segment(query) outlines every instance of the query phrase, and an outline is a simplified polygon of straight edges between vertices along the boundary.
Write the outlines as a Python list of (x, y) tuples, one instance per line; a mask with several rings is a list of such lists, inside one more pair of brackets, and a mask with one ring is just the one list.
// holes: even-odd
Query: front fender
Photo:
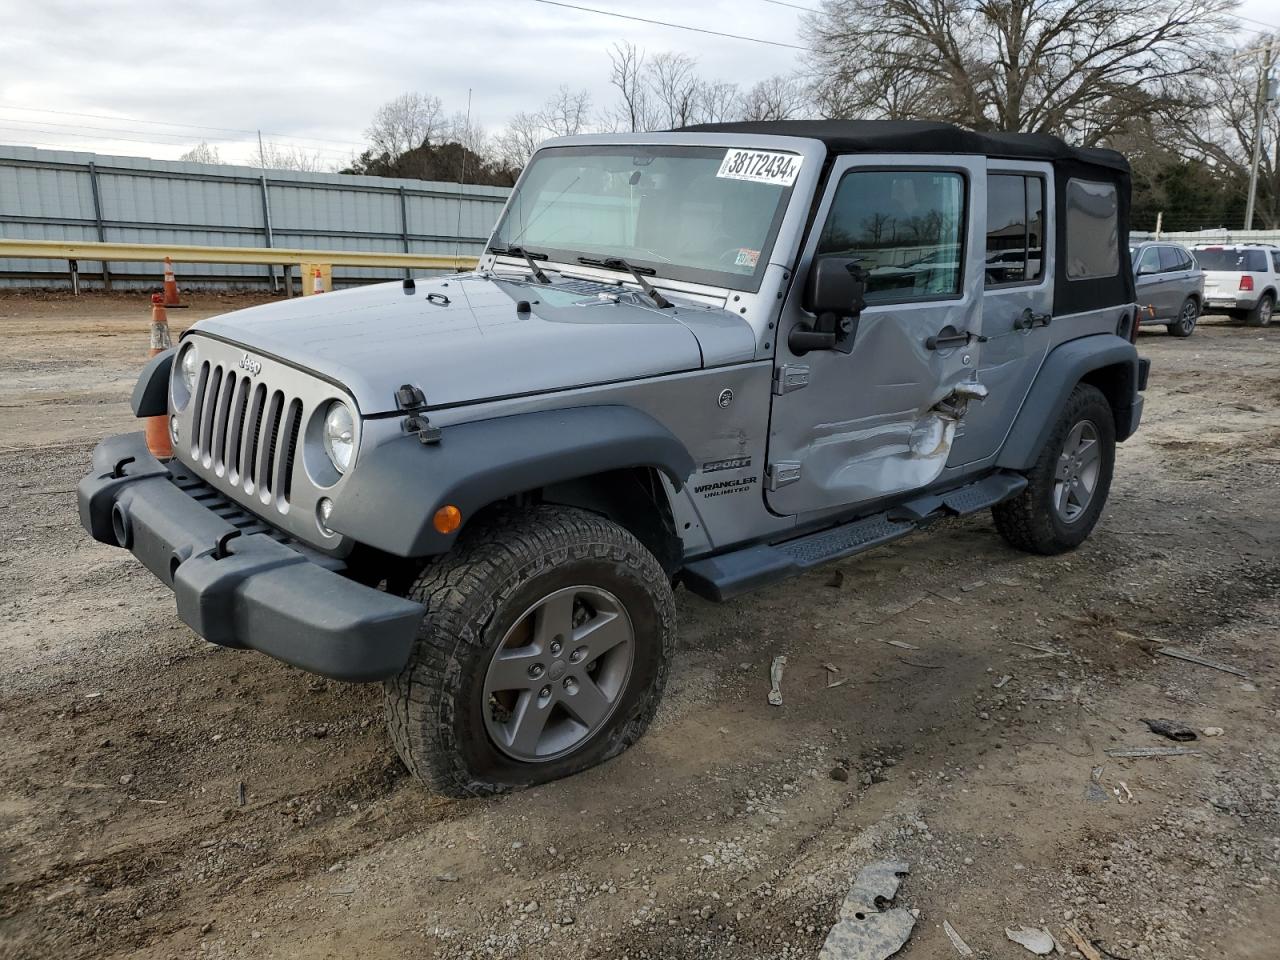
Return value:
[(1117, 421), (1117, 440), (1128, 437), (1131, 412), (1136, 401), (1139, 382), (1139, 360), (1136, 347), (1127, 340), (1111, 334), (1096, 334), (1066, 342), (1051, 351), (1037, 374), (1036, 379), (1010, 430), (997, 461), (999, 467), (1022, 471), (1033, 466), (1066, 401), (1074, 387), (1090, 374), (1103, 368), (1115, 366), (1121, 370), (1120, 382), (1114, 396), (1109, 395)]
[(695, 462), (682, 443), (664, 426), (644, 412), (629, 406), (608, 405), (526, 413), (442, 427), (440, 443), (425, 445), (407, 434), (361, 453), (330, 518), (330, 527), (358, 542), (400, 557), (420, 557), (448, 552), (458, 533), (440, 534), (431, 523), (438, 508), (451, 503), (461, 511), (464, 523), (487, 505), (519, 493), (612, 470), (647, 466), (662, 470), (679, 489), (693, 472)]

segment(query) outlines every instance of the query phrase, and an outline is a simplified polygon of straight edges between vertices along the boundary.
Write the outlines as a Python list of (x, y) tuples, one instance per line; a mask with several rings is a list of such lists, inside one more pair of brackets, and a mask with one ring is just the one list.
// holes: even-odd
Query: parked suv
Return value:
[(384, 681), (391, 740), (410, 770), (437, 791), (457, 795), (493, 793), (566, 776), (621, 752), (648, 727), (669, 674), (676, 635), (674, 585), (721, 601), (953, 518), (991, 508), (998, 533), (1017, 548), (1047, 555), (1077, 547), (1097, 524), (1111, 485), (1116, 446), (1138, 428), (1148, 367), (1133, 347), (1137, 310), (1128, 247), (1129, 166), (1113, 151), (1076, 149), (1046, 135), (981, 135), (934, 122), (726, 123), (663, 133), (583, 136), (546, 143), (525, 168), (474, 272), (267, 304), (199, 321), (143, 371), (132, 401), (138, 416), (167, 416), (176, 456), (160, 463), (137, 432), (104, 439), (78, 492), (82, 522), (97, 540), (126, 548), (175, 592), (178, 615), (202, 636), (347, 681)]
[(1268, 245), (1239, 244), (1202, 246), (1194, 249), (1193, 254), (1205, 274), (1205, 305), (1208, 310), (1220, 310), (1235, 320), (1244, 320), (1252, 326), (1266, 326), (1271, 322), (1280, 289), (1280, 248)]
[(1189, 337), (1194, 330), (1203, 303), (1205, 280), (1201, 268), (1185, 248), (1171, 243), (1147, 242), (1131, 246), (1130, 253), (1134, 268), (1137, 297), (1140, 308), (1140, 321), (1144, 324), (1164, 324), (1171, 335), (1178, 337)]

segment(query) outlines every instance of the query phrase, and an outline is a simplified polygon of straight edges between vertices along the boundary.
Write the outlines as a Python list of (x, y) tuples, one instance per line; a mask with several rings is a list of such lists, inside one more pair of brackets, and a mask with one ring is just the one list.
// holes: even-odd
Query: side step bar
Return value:
[(724, 554), (694, 561), (684, 568), (683, 581), (691, 591), (710, 600), (723, 601), (802, 572), (826, 562), (846, 558), (897, 539), (931, 522), (948, 517), (967, 515), (997, 504), (1021, 492), (1027, 484), (1026, 477), (1012, 472), (998, 472), (973, 483), (940, 494), (931, 494), (907, 501), (878, 514), (774, 544), (759, 544)]

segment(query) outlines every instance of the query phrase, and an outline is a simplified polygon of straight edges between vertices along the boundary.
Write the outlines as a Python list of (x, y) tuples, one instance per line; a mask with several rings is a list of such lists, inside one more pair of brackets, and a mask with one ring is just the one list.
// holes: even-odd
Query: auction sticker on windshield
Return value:
[(788, 153), (742, 149), (729, 149), (726, 154), (716, 177), (790, 186), (793, 185), (800, 170), (802, 157)]

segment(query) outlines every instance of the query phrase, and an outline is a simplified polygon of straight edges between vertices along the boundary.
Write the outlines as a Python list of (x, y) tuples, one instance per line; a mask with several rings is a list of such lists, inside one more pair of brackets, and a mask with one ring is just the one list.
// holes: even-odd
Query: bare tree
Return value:
[(1232, 60), (1229, 52), (1223, 52), (1203, 79), (1203, 107), (1190, 122), (1171, 122), (1164, 125), (1172, 142), (1181, 147), (1183, 154), (1207, 162), (1222, 173), (1247, 182), (1253, 145), (1257, 136), (1262, 136), (1255, 217), (1264, 229), (1280, 229), (1280, 100), (1272, 100), (1263, 111), (1263, 126), (1260, 133), (1255, 128), (1255, 109), (1263, 63), (1257, 56)]
[(435, 144), (448, 127), (440, 97), (416, 92), (406, 92), (382, 105), (376, 113), (370, 126), (365, 132), (375, 154), (382, 154), (394, 158), (420, 146)]
[(527, 164), (535, 149), (546, 137), (546, 130), (538, 116), (527, 112), (521, 112), (514, 115), (503, 130), (499, 132), (495, 138), (495, 147), (497, 155), (502, 164), (510, 169), (521, 169)]
[(643, 132), (655, 129), (657, 125), (654, 117), (653, 104), (645, 73), (645, 53), (630, 42), (615, 43), (609, 54), (611, 62), (610, 82), (619, 92), (620, 103), (607, 121), (610, 126), (625, 132)]
[(276, 169), (306, 172), (325, 172), (332, 166), (317, 153), (307, 151), (297, 146), (283, 145), (270, 141), (263, 141), (254, 152), (252, 161), (254, 165), (264, 169)]
[(489, 158), (493, 152), (493, 143), (488, 131), (462, 111), (457, 111), (447, 123), (441, 139), (458, 143), (476, 155)]
[(209, 145), (207, 141), (202, 141), (201, 143), (179, 156), (180, 161), (208, 164), (217, 164), (222, 162), (220, 157), (218, 147)]
[(693, 122), (699, 86), (695, 59), (684, 53), (663, 52), (651, 58), (645, 66), (645, 79), (655, 102), (657, 123), (668, 128), (677, 128)]
[(742, 119), (745, 111), (742, 94), (737, 84), (725, 81), (699, 81), (695, 93), (691, 123), (714, 123), (731, 121)]
[(561, 85), (555, 94), (548, 99), (538, 115), (539, 121), (551, 136), (572, 136), (583, 132), (588, 128), (591, 104), (591, 98), (588, 90), (573, 91), (566, 85)]
[(798, 78), (779, 75), (774, 75), (755, 84), (743, 97), (743, 119), (760, 121), (795, 119), (804, 116), (809, 98), (807, 90)]
[(936, 117), (974, 128), (1057, 133), (1084, 144), (1101, 143), (1136, 119), (1195, 98), (1195, 80), (1208, 64), (1216, 35), (1231, 31), (1226, 15), (1235, 0), (1152, 0), (1138, 5), (1126, 0), (824, 0), (819, 11), (804, 18), (804, 33), (814, 52), (814, 81), (824, 112), (855, 115)]

